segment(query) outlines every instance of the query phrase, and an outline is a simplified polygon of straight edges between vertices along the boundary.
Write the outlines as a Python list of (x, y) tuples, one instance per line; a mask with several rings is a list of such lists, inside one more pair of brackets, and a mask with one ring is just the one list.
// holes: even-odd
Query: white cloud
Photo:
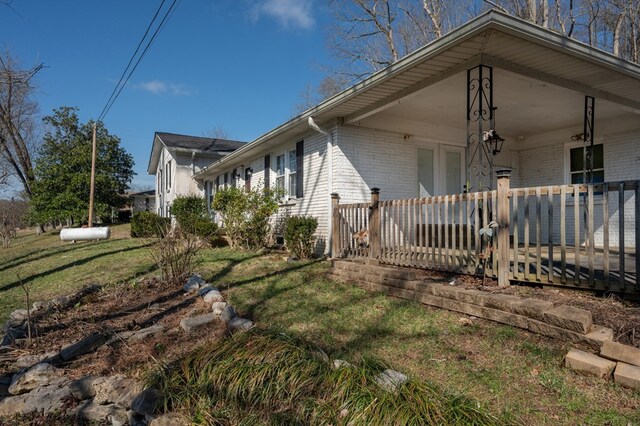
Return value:
[(150, 81), (140, 83), (135, 86), (138, 89), (146, 91), (153, 94), (169, 94), (179, 96), (185, 96), (193, 94), (194, 91), (188, 86), (183, 84), (167, 82), (155, 79)]
[(277, 20), (282, 27), (286, 28), (296, 27), (303, 29), (311, 29), (315, 24), (315, 20), (312, 14), (312, 4), (311, 0), (261, 0), (251, 8), (251, 14), (252, 18), (255, 22), (263, 16), (267, 16)]

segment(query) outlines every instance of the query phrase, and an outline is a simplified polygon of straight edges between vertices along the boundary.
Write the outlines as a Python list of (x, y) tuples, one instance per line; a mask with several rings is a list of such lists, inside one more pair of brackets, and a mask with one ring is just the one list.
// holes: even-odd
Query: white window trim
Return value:
[(167, 193), (171, 191), (172, 185), (172, 177), (173, 177), (171, 160), (170, 160), (166, 163), (165, 167), (166, 173), (166, 183), (165, 188)]
[(420, 185), (418, 181), (418, 171), (419, 167), (418, 156), (418, 149), (426, 149), (433, 150), (434, 154), (434, 187), (435, 193), (431, 196), (446, 195), (453, 195), (451, 194), (445, 194), (446, 190), (446, 179), (444, 166), (447, 152), (456, 152), (461, 154), (461, 181), (464, 185), (466, 177), (465, 174), (466, 165), (465, 150), (462, 146), (445, 142), (434, 141), (424, 138), (416, 139), (414, 154), (416, 171), (416, 193), (420, 198)]
[[(289, 194), (290, 174), (292, 173), (289, 164), (289, 153), (293, 152), (295, 155), (296, 149), (295, 143), (292, 147), (289, 147), (283, 151), (276, 152), (272, 155), (273, 161), (272, 167), (275, 174), (274, 185), (277, 189), (277, 179), (280, 177), (284, 177), (284, 181), (283, 185), (286, 193), (284, 197), (283, 196), (283, 201), (296, 200), (297, 198), (295, 192), (293, 194)], [(284, 175), (278, 175), (277, 164), (277, 159), (280, 155), (284, 157)], [(298, 176), (297, 169), (294, 173), (296, 173), (296, 180)]]
[[(571, 163), (570, 153), (571, 149), (582, 147), (584, 146), (584, 142), (568, 142), (564, 144), (564, 181), (566, 185), (571, 185), (571, 177), (570, 168), (571, 168), (570, 161)], [(594, 145), (603, 145), (603, 168), (605, 175), (605, 182), (606, 180), (606, 174), (607, 166), (604, 162), (604, 151), (605, 149), (603, 140), (594, 141)]]

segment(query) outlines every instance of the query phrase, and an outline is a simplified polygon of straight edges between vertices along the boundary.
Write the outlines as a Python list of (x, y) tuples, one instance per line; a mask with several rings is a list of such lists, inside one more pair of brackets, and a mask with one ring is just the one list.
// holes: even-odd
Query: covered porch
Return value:
[[(339, 155), (359, 172), (353, 187), (337, 193), (333, 213), (333, 249), (337, 256), (374, 258), (389, 264), (430, 268), (496, 277), (502, 285), (514, 280), (622, 292), (640, 293), (640, 284), (636, 272), (640, 265), (636, 255), (640, 232), (640, 204), (638, 194), (640, 175), (640, 74), (638, 67), (600, 52), (574, 50), (492, 30), (477, 39), (471, 38), (444, 50), (414, 68), (408, 78), (420, 73), (431, 76), (344, 117), (345, 134), (338, 144)], [(380, 188), (378, 198), (369, 200), (363, 189)], [(496, 176), (499, 170), (509, 170), (509, 175)]]

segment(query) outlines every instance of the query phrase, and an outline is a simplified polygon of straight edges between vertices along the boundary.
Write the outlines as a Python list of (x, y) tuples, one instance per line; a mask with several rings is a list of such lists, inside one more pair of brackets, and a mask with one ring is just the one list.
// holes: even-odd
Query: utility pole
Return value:
[(95, 182), (96, 163), (97, 149), (97, 138), (96, 136), (97, 122), (94, 122), (92, 136), (92, 158), (91, 169), (90, 188), (89, 209), (88, 226), (90, 229), (93, 225), (94, 202)]

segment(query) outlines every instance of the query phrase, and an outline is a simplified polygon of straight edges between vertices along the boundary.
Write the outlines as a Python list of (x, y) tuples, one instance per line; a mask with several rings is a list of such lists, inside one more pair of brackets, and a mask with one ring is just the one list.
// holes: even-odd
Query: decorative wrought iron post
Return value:
[[(585, 96), (584, 113), (583, 142), (583, 183), (588, 186), (593, 185), (594, 147), (594, 119), (595, 97)], [(591, 241), (591, 231), (589, 227), (589, 213), (588, 192), (584, 192), (583, 199), (584, 211), (585, 237), (585, 245), (588, 250), (593, 250), (593, 241)]]
[(594, 163), (593, 159), (594, 137), (594, 117), (595, 99), (590, 96), (585, 96), (583, 139), (584, 147), (583, 152), (584, 156), (583, 161), (584, 161), (583, 174), (583, 182), (586, 184), (593, 184), (593, 169)]
[(493, 67), (480, 65), (467, 71), (467, 132), (466, 159), (467, 163), (466, 174), (466, 192), (479, 191), (490, 189), (493, 170), (493, 157), (484, 141), (484, 131), (488, 130), (492, 122), (494, 112), (493, 101)]

